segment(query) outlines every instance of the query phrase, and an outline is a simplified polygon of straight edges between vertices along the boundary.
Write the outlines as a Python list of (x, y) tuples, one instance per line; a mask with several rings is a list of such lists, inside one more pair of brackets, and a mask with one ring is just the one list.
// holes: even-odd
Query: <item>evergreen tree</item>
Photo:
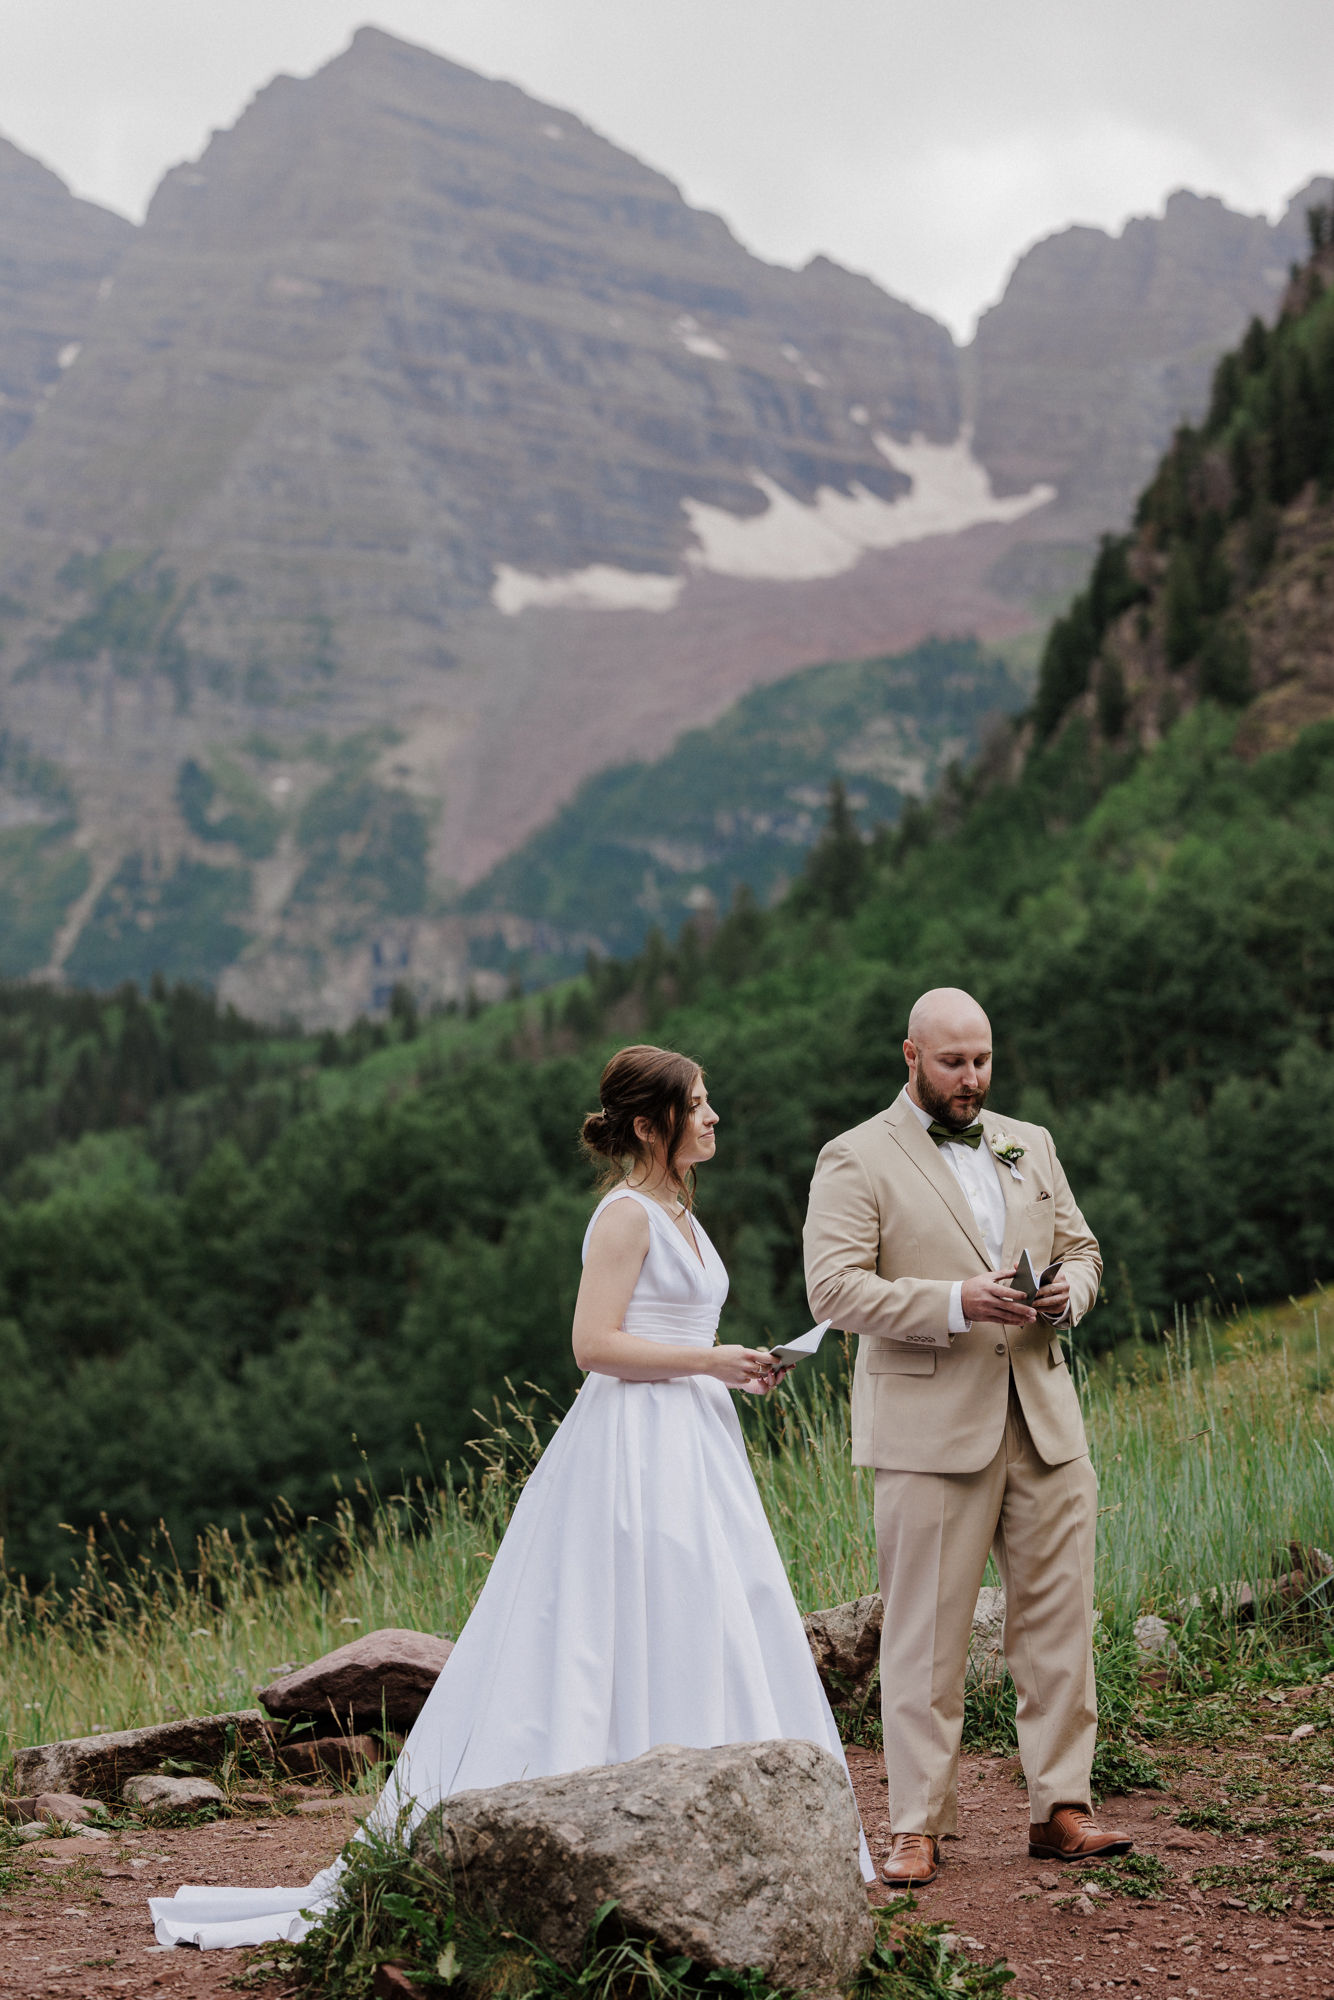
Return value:
[(1118, 659), (1111, 653), (1105, 654), (1099, 665), (1096, 687), (1096, 713), (1099, 730), (1108, 741), (1115, 742), (1121, 738), (1129, 716), (1130, 704), (1123, 671)]
[(1164, 590), (1164, 644), (1168, 665), (1179, 669), (1196, 656), (1202, 636), (1200, 596), (1195, 564), (1190, 549), (1182, 542), (1173, 549), (1169, 561)]
[(870, 858), (841, 779), (834, 779), (830, 787), (826, 826), (819, 840), (809, 854), (801, 886), (802, 900), (839, 918), (849, 917), (860, 899), (868, 875)]
[(1251, 674), (1249, 646), (1244, 628), (1234, 622), (1216, 622), (1211, 626), (1200, 652), (1199, 691), (1202, 696), (1228, 706), (1241, 706), (1250, 700), (1254, 691)]

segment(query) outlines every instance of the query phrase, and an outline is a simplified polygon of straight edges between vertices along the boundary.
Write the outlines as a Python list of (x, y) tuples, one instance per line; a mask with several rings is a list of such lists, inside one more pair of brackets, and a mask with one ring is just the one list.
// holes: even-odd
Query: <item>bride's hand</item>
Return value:
[(774, 1373), (770, 1356), (763, 1350), (754, 1350), (732, 1345), (718, 1345), (711, 1350), (709, 1372), (728, 1387), (758, 1394), (766, 1393), (773, 1384)]

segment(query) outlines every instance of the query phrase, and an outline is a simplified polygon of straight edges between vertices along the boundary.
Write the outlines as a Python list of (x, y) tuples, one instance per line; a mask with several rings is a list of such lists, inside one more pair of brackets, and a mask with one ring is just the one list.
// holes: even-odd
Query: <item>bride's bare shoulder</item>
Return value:
[(590, 1229), (589, 1246), (590, 1252), (595, 1247), (613, 1252), (634, 1248), (647, 1249), (650, 1227), (647, 1213), (641, 1201), (628, 1194), (609, 1200), (595, 1217)]

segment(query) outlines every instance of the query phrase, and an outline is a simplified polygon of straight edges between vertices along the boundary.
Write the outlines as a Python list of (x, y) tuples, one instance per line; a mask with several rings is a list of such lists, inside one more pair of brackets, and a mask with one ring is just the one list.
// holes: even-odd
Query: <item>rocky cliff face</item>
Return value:
[(128, 221), (75, 198), (55, 175), (0, 138), (0, 218), (4, 218), (0, 248), (0, 454), (19, 442), (51, 399), (64, 373), (74, 362), (99, 293), (106, 289), (119, 257), (135, 233)]
[(1203, 414), (1214, 364), (1254, 315), (1273, 316), (1293, 265), (1307, 254), (1306, 208), (1329, 197), (1331, 182), (1317, 179), (1293, 201), (1280, 224), (1230, 211), (1221, 201), (1180, 191), (1169, 198), (1162, 218), (1133, 218), (1118, 238), (1088, 226), (1069, 229), (1040, 242), (1020, 260), (1001, 301), (981, 318), (970, 357), (975, 408), (975, 448), (1000, 493), (1026, 490), (1038, 478), (1056, 484), (1060, 499), (1042, 518), (1042, 538), (1081, 542), (1124, 522), (1177, 423)]
[[(937, 322), (820, 258), (799, 273), (763, 265), (663, 178), (562, 112), (368, 29), (310, 81), (278, 78), (200, 159), (167, 175), (140, 231), (79, 204), (22, 155), (0, 154), (0, 368), (14, 385), (0, 409), (0, 969), (106, 983), (154, 969), (214, 980), (246, 1007), (336, 1021), (380, 999), (396, 977), (445, 992), (465, 979), (471, 927), (457, 899), (603, 767), (661, 753), (751, 689), (820, 659), (894, 652), (942, 630), (998, 639), (1032, 623), (1020, 541), (1115, 524), (1142, 472), (1106, 476), (1104, 440), (1129, 409), (1160, 446), (1176, 414), (1169, 363), (1189, 333), (1200, 369), (1212, 321), (1180, 305), (1182, 259), (1160, 256), (1158, 287), (1137, 294), (1146, 370), (1169, 374), (1147, 402), (1133, 369), (1098, 400), (1092, 442), (1052, 410), (1102, 378), (1101, 318), (1075, 310), (1062, 249), (1035, 253), (978, 339), (977, 450), (969, 440), (960, 357)], [(1252, 307), (1270, 231), (1231, 217), (1196, 255), (1217, 299), (1246, 293), (1216, 345)], [(1043, 342), (1076, 358), (1026, 373), (1024, 355)], [(1110, 299), (1128, 282), (1115, 245), (1102, 284)]]
[[(52, 558), (80, 540), (245, 556), (244, 598), (265, 624), (288, 611), (293, 564), (300, 568), (299, 609), (415, 617), (435, 630), (490, 602), (499, 565), (542, 576), (600, 562), (640, 575), (671, 575), (692, 535), (683, 501), (762, 513), (761, 473), (801, 500), (855, 482), (888, 499), (908, 484), (872, 442), (873, 426), (948, 443), (958, 430), (956, 362), (948, 334), (926, 317), (823, 261), (798, 274), (759, 265), (714, 217), (690, 211), (670, 184), (565, 115), (369, 29), (309, 83), (279, 78), (195, 165), (169, 173), (97, 319), (95, 336), (35, 451), (12, 462), (13, 491)], [(347, 589), (347, 562), (367, 572), (369, 602)]]
[(1050, 630), (1029, 729), (1014, 744), (1022, 755), (1026, 734), (1042, 743), (1070, 726), (1112, 745), (1154, 746), (1186, 710), (1207, 702), (1213, 711), (1237, 711), (1232, 746), (1244, 757), (1291, 746), (1305, 728), (1334, 717), (1334, 643), (1330, 614), (1334, 567), (1334, 205), (1322, 204), (1313, 217), (1311, 258), (1295, 271), (1272, 330), (1256, 323), (1218, 368), (1203, 425), (1181, 427), (1137, 505), (1134, 530), (1104, 542), (1085, 590)]

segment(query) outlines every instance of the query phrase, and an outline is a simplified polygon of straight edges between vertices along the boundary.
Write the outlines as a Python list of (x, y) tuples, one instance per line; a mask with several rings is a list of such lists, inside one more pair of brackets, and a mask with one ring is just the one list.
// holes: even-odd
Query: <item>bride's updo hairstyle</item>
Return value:
[(579, 1137), (588, 1156), (605, 1164), (598, 1186), (605, 1192), (635, 1168), (647, 1169), (652, 1165), (653, 1149), (635, 1131), (635, 1120), (642, 1119), (665, 1148), (667, 1167), (689, 1206), (693, 1193), (694, 1174), (678, 1175), (675, 1162), (689, 1123), (691, 1096), (702, 1073), (699, 1065), (685, 1055), (651, 1045), (634, 1045), (618, 1051), (605, 1066), (600, 1083), (601, 1108), (585, 1117)]

